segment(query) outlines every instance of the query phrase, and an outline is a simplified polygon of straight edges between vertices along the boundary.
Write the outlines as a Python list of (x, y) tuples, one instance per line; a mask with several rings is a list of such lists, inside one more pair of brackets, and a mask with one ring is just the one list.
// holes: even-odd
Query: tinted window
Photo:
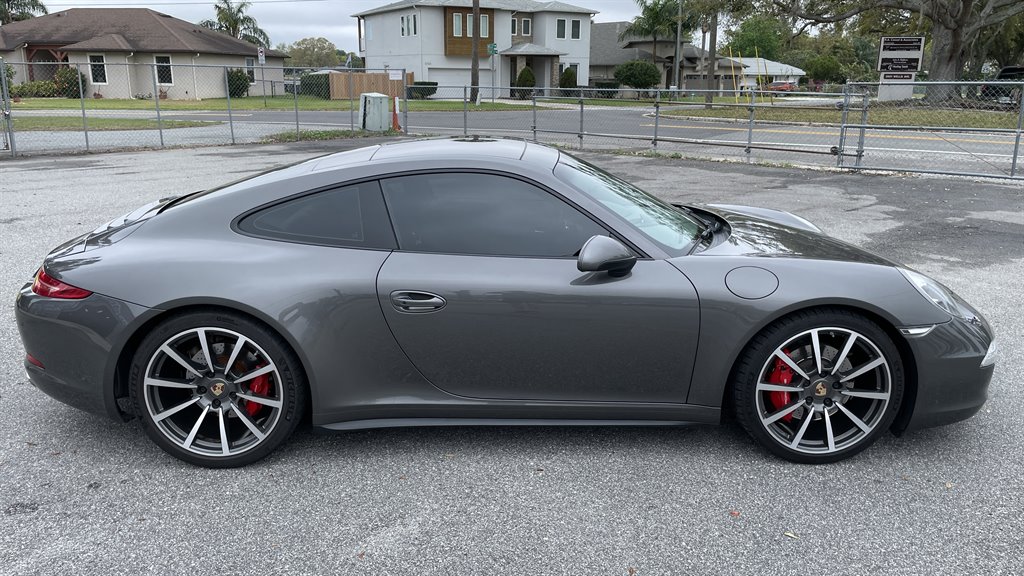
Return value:
[(545, 257), (570, 257), (576, 254), (588, 238), (607, 232), (592, 220), (562, 200), (535, 186), (513, 178), (487, 174), (450, 173), (446, 174), (430, 174), (393, 178), (382, 181), (384, 194), (401, 249), (424, 252)]
[(239, 225), (240, 230), (259, 236), (307, 243), (364, 248), (395, 249), (395, 242), (377, 182), (369, 182), (316, 193), (284, 202), (262, 210), (245, 218)]

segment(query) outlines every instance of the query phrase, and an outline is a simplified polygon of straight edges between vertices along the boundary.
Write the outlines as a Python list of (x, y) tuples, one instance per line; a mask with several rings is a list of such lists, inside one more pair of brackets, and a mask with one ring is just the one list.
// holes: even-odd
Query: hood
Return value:
[(808, 221), (786, 212), (759, 208), (740, 206), (709, 205), (687, 207), (693, 210), (714, 216), (724, 221), (729, 232), (726, 238), (698, 254), (722, 256), (727, 255), (798, 258), (821, 260), (846, 261), (893, 266), (895, 263), (872, 253), (824, 234)]

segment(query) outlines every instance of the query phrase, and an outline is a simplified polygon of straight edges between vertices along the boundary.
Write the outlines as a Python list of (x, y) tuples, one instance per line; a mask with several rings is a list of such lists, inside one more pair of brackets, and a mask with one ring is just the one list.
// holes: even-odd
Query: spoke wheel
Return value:
[(791, 317), (767, 329), (752, 342), (741, 359), (733, 386), (739, 420), (752, 437), (774, 453), (798, 462), (821, 463), (844, 459), (866, 448), (892, 423), (902, 398), (903, 373), (899, 355), (888, 336), (874, 324), (859, 316), (843, 311), (813, 311)]
[(132, 371), (132, 395), (147, 432), (161, 447), (178, 458), (205, 466), (222, 467), (243, 465), (263, 457), (292, 432), (297, 421), (303, 387), (295, 382), (293, 366), (298, 365), (293, 356), (278, 338), (262, 327), (242, 318), (226, 318), (222, 315), (193, 314), (174, 319), (160, 326), (147, 337), (136, 355)]

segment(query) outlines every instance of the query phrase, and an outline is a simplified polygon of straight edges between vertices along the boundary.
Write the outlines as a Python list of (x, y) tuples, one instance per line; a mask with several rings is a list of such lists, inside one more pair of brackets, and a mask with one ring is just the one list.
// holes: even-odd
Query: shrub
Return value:
[(515, 86), (522, 89), (512, 91), (515, 98), (524, 99), (530, 97), (536, 84), (536, 80), (533, 72), (530, 67), (524, 67), (517, 76)]
[(10, 86), (10, 96), (20, 98), (47, 98), (56, 96), (56, 89), (54, 81), (34, 81)]
[(250, 79), (248, 73), (242, 69), (229, 69), (227, 73), (228, 90), (230, 98), (239, 98), (247, 95), (250, 87)]
[(577, 78), (575, 70), (571, 66), (564, 69), (559, 78), (559, 86), (561, 89), (561, 95), (567, 97), (575, 97), (580, 95), (580, 91), (576, 89), (577, 87)]
[(300, 81), (300, 94), (313, 96), (325, 99), (330, 99), (330, 73), (324, 73), (322, 74), (308, 74), (302, 77)]
[(594, 80), (594, 86), (597, 90), (594, 94), (594, 96), (604, 98), (615, 98), (618, 94), (616, 91), (620, 88), (621, 84), (618, 80), (611, 79)]
[(82, 97), (82, 89), (87, 83), (86, 77), (76, 69), (66, 66), (59, 67), (54, 76), (55, 96), (69, 98), (73, 98), (77, 99)]
[(428, 98), (436, 93), (438, 84), (437, 82), (425, 81), (415, 81), (412, 86), (407, 86), (407, 98), (412, 99), (424, 99)]
[(647, 89), (655, 86), (660, 82), (661, 78), (658, 68), (650, 62), (638, 60), (634, 60), (620, 65), (614, 70), (614, 76), (616, 80), (625, 85), (638, 89)]
[(8, 63), (4, 63), (5, 68), (4, 73), (6, 77), (6, 82), (9, 89), (12, 86), (15, 73), (14, 67)]

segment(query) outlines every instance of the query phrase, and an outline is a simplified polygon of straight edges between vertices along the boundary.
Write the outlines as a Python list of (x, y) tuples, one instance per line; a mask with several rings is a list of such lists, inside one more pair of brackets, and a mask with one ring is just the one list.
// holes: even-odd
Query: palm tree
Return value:
[(640, 14), (631, 21), (623, 30), (619, 37), (620, 41), (632, 37), (643, 39), (648, 37), (652, 38), (652, 62), (657, 63), (657, 43), (659, 37), (666, 38), (675, 34), (676, 28), (678, 6), (675, 0), (635, 0), (640, 10)]
[(40, 0), (0, 0), (0, 25), (6, 24), (10, 24), (11, 22), (25, 20), (41, 14), (47, 14), (48, 10)]
[(259, 27), (255, 18), (246, 14), (246, 10), (251, 6), (251, 2), (243, 1), (233, 3), (231, 0), (218, 0), (214, 6), (216, 16), (216, 20), (202, 20), (199, 25), (206, 28), (224, 32), (234, 37), (259, 46), (270, 47), (269, 35)]

